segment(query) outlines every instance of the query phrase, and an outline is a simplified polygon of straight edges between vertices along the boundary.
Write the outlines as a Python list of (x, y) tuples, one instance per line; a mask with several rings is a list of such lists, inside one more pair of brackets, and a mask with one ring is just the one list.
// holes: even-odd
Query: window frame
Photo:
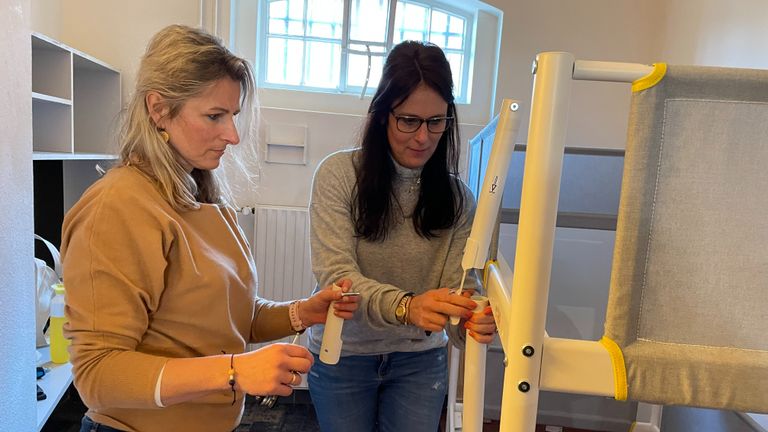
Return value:
[[(384, 43), (350, 39), (351, 27), (351, 14), (352, 0), (343, 0), (342, 35), (340, 42), (341, 48), (340, 52), (339, 81), (335, 88), (319, 87), (302, 84), (296, 85), (267, 82), (267, 58), (263, 56), (256, 56), (255, 61), (258, 88), (315, 93), (337, 94), (367, 97), (372, 97), (376, 86), (362, 86), (349, 84), (347, 75), (350, 54), (367, 54), (351, 48), (355, 45), (368, 45), (381, 47), (385, 50), (380, 53), (373, 52), (370, 57), (381, 57), (383, 61), (394, 45), (397, 0), (388, 0), (389, 5)], [(431, 11), (438, 11), (451, 16), (456, 16), (464, 20), (464, 33), (462, 49), (443, 48), (446, 54), (460, 52), (463, 56), (460, 84), (455, 87), (456, 103), (465, 104), (471, 103), (471, 87), (472, 68), (474, 61), (474, 26), (477, 18), (476, 13), (451, 6), (441, 0), (403, 0), (407, 3), (426, 8), (430, 18), (424, 30), (428, 41), (431, 30)], [(270, 0), (259, 0), (256, 28), (256, 41), (257, 53), (267, 53), (269, 34), (269, 10)], [(317, 41), (328, 42), (326, 38), (305, 35), (300, 36), (288, 35), (275, 35), (286, 40)], [(301, 66), (306, 69), (306, 44)], [(304, 9), (304, 22), (306, 23), (307, 7), (305, 0)], [(302, 71), (302, 81), (304, 77), (304, 71)]]

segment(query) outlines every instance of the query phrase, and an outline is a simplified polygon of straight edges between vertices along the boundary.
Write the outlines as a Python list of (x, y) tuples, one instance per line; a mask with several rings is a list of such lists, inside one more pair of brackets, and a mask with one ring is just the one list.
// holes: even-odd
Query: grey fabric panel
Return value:
[(763, 352), (725, 348), (715, 348), (703, 346), (665, 344), (656, 342), (638, 341), (623, 349), (627, 366), (629, 399), (664, 405), (681, 405), (734, 410), (742, 412), (767, 412), (766, 389), (768, 389), (768, 374), (766, 370), (768, 362), (768, 352)]
[(642, 288), (643, 292), (637, 338), (665, 342), (721, 347), (732, 347), (768, 351), (768, 326), (766, 302), (754, 301), (768, 296), (768, 256), (764, 247), (768, 244), (768, 177), (764, 171), (768, 164), (768, 104), (716, 101), (668, 99), (666, 103), (661, 153), (648, 247), (649, 251)]
[(756, 70), (670, 66), (664, 79), (658, 85), (633, 95), (631, 109), (605, 333), (623, 349), (628, 372), (629, 398), (649, 402), (768, 412), (768, 261), (765, 246), (768, 242), (768, 176), (764, 174), (768, 163), (768, 72)]

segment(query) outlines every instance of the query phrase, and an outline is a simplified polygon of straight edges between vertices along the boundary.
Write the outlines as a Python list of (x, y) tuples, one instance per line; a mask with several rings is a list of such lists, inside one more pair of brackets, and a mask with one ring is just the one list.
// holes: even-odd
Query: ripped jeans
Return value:
[(317, 355), (308, 377), (309, 390), (322, 432), (437, 432), (447, 389), (447, 349), (443, 347), (420, 352), (396, 352), (378, 355), (343, 356), (337, 365), (330, 366), (320, 362)]

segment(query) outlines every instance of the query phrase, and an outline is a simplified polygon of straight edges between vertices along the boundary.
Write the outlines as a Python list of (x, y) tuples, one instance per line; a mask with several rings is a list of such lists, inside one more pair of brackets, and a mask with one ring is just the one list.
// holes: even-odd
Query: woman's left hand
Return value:
[(483, 311), (477, 313), (473, 313), (472, 317), (464, 323), (464, 327), (467, 329), (467, 333), (479, 343), (487, 344), (491, 343), (496, 332), (496, 325), (491, 306), (487, 306)]
[(304, 325), (309, 326), (320, 323), (325, 323), (329, 306), (333, 303), (334, 314), (344, 319), (351, 319), (359, 305), (359, 295), (349, 296), (342, 296), (342, 292), (349, 292), (352, 285), (351, 279), (341, 279), (335, 283), (341, 288), (341, 291), (332, 290), (332, 285), (326, 287), (306, 299), (299, 301), (298, 308), (298, 313), (301, 320)]

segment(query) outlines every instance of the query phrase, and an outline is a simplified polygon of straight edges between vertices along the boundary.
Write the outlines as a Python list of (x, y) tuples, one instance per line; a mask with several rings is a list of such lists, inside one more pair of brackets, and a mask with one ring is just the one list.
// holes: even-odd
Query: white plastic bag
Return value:
[(59, 253), (55, 246), (35, 233), (35, 239), (42, 241), (47, 247), (53, 259), (54, 265), (54, 269), (49, 268), (45, 261), (34, 257), (35, 269), (36, 305), (36, 346), (40, 347), (48, 345), (45, 335), (46, 324), (50, 314), (50, 304), (54, 294), (53, 285), (61, 281), (61, 265)]

